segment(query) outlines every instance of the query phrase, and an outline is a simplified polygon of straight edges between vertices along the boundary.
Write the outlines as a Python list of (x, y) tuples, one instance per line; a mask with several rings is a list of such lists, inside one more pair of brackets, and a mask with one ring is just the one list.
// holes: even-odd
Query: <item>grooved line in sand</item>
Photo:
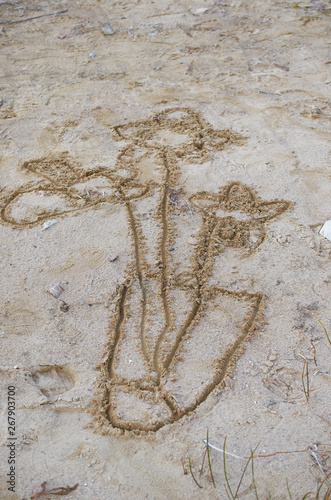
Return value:
[[(121, 204), (126, 210), (132, 248), (131, 257), (124, 282), (119, 288), (113, 315), (109, 324), (109, 339), (94, 402), (94, 423), (101, 432), (124, 431), (153, 432), (188, 415), (206, 400), (216, 387), (222, 387), (262, 316), (263, 294), (229, 290), (223, 287), (212, 285), (213, 269), (216, 255), (227, 256), (230, 249), (241, 249), (244, 256), (250, 255), (264, 242), (268, 221), (279, 216), (292, 205), (284, 200), (262, 201), (251, 188), (238, 181), (231, 181), (219, 188), (217, 192), (200, 191), (185, 198), (185, 188), (177, 189), (180, 175), (180, 165), (185, 162), (198, 165), (209, 160), (211, 152), (221, 150), (230, 145), (244, 144), (243, 138), (229, 130), (216, 130), (197, 112), (189, 108), (171, 108), (154, 115), (148, 119), (116, 126), (113, 130), (113, 139), (127, 142), (120, 150), (113, 168), (101, 167), (85, 170), (65, 153), (56, 156), (24, 162), (23, 168), (36, 176), (36, 180), (22, 186), (14, 192), (0, 192), (0, 215), (2, 223), (22, 228), (31, 227), (50, 217), (62, 217), (111, 204)], [(222, 302), (240, 307), (247, 314), (233, 333), (227, 323), (217, 335), (224, 340), (220, 352), (212, 352), (215, 358), (209, 361), (209, 374), (205, 384), (191, 387), (172, 386), (173, 376), (180, 366), (188, 375), (185, 379), (192, 380), (185, 350), (190, 349), (193, 359), (197, 359), (199, 340), (204, 334), (206, 346), (214, 340), (207, 331), (198, 333), (202, 318), (208, 320), (209, 309), (215, 307), (217, 297)], [(169, 250), (182, 230), (178, 220), (188, 215), (184, 209), (188, 204), (193, 215), (192, 222), (201, 224), (185, 276), (177, 275)], [(19, 218), (14, 212), (26, 202), (26, 198), (41, 191), (48, 197), (55, 196), (66, 204), (66, 208), (43, 209), (39, 206), (35, 214)], [(121, 346), (132, 339), (138, 352), (130, 352), (130, 356), (141, 356), (140, 375), (126, 375)], [(148, 215), (158, 229), (147, 249), (143, 231), (145, 227), (138, 208), (143, 199), (147, 199), (147, 206), (157, 205)], [(187, 310), (176, 327), (175, 293), (184, 293), (188, 300)], [(100, 177), (104, 179), (105, 191), (101, 193), (92, 187)], [(148, 251), (160, 265), (156, 268), (147, 258)], [(78, 186), (89, 182), (92, 190), (82, 191)], [(158, 331), (152, 324), (155, 312), (158, 316)], [(152, 163), (152, 171), (149, 177), (145, 172)], [(176, 244), (177, 256), (181, 255), (180, 245)]]
[(148, 353), (146, 348), (145, 337), (145, 330), (146, 308), (146, 290), (144, 284), (143, 279), (140, 250), (139, 249), (141, 245), (139, 239), (139, 233), (137, 227), (137, 223), (133, 214), (132, 206), (129, 201), (126, 205), (132, 230), (134, 243), (135, 253), (136, 267), (138, 278), (140, 290), (141, 290), (142, 298), (141, 302), (142, 308), (140, 327), (140, 336), (143, 354), (147, 363), (149, 360)]
[(167, 191), (169, 187), (169, 167), (166, 153), (162, 154), (166, 173), (165, 182), (163, 187), (162, 210), (162, 225), (161, 256), (161, 261), (164, 265), (161, 269), (161, 294), (165, 320), (165, 325), (162, 332), (159, 336), (156, 343), (154, 355), (154, 368), (159, 378), (161, 374), (159, 355), (160, 348), (165, 336), (171, 325), (171, 317), (169, 304), (168, 291), (169, 278), (168, 273), (168, 252), (166, 247), (168, 246), (168, 235), (169, 231), (168, 224), (168, 210), (169, 200), (167, 195)]

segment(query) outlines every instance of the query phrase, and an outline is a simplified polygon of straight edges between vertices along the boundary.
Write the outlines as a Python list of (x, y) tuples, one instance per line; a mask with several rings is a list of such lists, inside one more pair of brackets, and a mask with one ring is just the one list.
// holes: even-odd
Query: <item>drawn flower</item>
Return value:
[(238, 144), (242, 142), (243, 138), (227, 129), (221, 130), (216, 130), (207, 122), (203, 119), (199, 113), (189, 108), (181, 107), (176, 108), (171, 108), (154, 115), (150, 118), (145, 120), (137, 121), (114, 127), (113, 138), (118, 141), (123, 140), (129, 141), (131, 145), (156, 150), (167, 150), (167, 154), (170, 156), (169, 160), (175, 163), (179, 160), (189, 159), (192, 163), (197, 162), (201, 162), (209, 159), (210, 152), (217, 150), (221, 150), (229, 144)]
[[(228, 131), (216, 131), (195, 112), (180, 107), (163, 112), (149, 119), (115, 127), (114, 139), (130, 141), (119, 153), (118, 166), (123, 162), (133, 168), (143, 168), (147, 158), (153, 155), (155, 169), (149, 172), (156, 180), (159, 192), (158, 200), (154, 215), (159, 227), (158, 236), (155, 240), (155, 260), (162, 263), (159, 273), (151, 273), (145, 262), (139, 220), (134, 211), (130, 211), (131, 225), (135, 230), (136, 272), (119, 291), (117, 307), (109, 329), (110, 342), (102, 373), (100, 388), (102, 402), (96, 401), (98, 418), (107, 426), (130, 431), (154, 431), (181, 418), (197, 408), (215, 388), (224, 382), (226, 376), (243, 349), (243, 343), (249, 339), (261, 314), (263, 295), (259, 293), (237, 292), (214, 286), (208, 286), (208, 280), (216, 255), (228, 247), (247, 249), (251, 251), (262, 243), (265, 233), (265, 223), (288, 208), (289, 204), (281, 201), (263, 202), (247, 186), (234, 182), (222, 187), (217, 194), (201, 192), (191, 197), (190, 201), (202, 214), (202, 226), (198, 234), (198, 243), (192, 259), (191, 279), (185, 288), (170, 282), (169, 247), (169, 233), (175, 230), (170, 214), (172, 198), (177, 191), (170, 187), (176, 185), (179, 171), (178, 164), (184, 160), (199, 163), (209, 158), (210, 151), (223, 148), (228, 142), (239, 142), (239, 138)], [(187, 305), (185, 311), (176, 310), (176, 299), (180, 296)], [(136, 352), (135, 359), (128, 361), (128, 352)]]
[[(230, 182), (219, 189), (218, 193), (199, 192), (188, 198), (202, 216), (196, 246), (191, 261), (190, 276), (185, 286), (172, 278), (171, 243), (177, 228), (171, 213), (181, 191), (177, 187), (180, 162), (201, 163), (208, 159), (211, 152), (242, 141), (241, 137), (227, 130), (216, 130), (196, 112), (188, 108), (170, 108), (147, 119), (114, 127), (113, 139), (126, 142), (119, 152), (113, 169), (101, 166), (85, 170), (65, 153), (52, 157), (25, 162), (22, 169), (37, 176), (35, 180), (10, 193), (2, 193), (0, 214), (3, 223), (24, 227), (34, 226), (43, 220), (98, 207), (103, 203), (121, 203), (126, 209), (133, 258), (128, 266), (125, 279), (119, 287), (113, 315), (108, 328), (109, 338), (99, 380), (99, 393), (95, 401), (97, 422), (108, 428), (141, 432), (155, 431), (178, 420), (198, 408), (216, 388), (222, 385), (243, 350), (243, 345), (251, 336), (262, 313), (263, 294), (229, 290), (209, 283), (216, 255), (228, 248), (240, 249), (251, 253), (264, 241), (267, 223), (288, 209), (291, 203), (283, 200), (263, 201), (247, 186), (239, 182)], [(151, 262), (159, 262), (156, 271)], [(149, 225), (146, 233), (145, 212)]]
[(2, 192), (0, 213), (3, 223), (13, 224), (18, 227), (33, 226), (46, 219), (63, 216), (70, 213), (74, 214), (83, 210), (95, 207), (103, 203), (125, 203), (146, 195), (151, 187), (151, 183), (142, 184), (137, 179), (137, 172), (123, 169), (117, 172), (106, 167), (96, 167), (86, 171), (65, 153), (51, 157), (28, 161), (23, 164), (22, 170), (36, 175), (40, 179), (25, 184), (13, 192)]
[(234, 182), (232, 181), (221, 187), (218, 193), (211, 193), (203, 191), (195, 194), (190, 197), (191, 203), (209, 220), (213, 227), (214, 251), (216, 253), (222, 252), (227, 247), (247, 249), (248, 253), (252, 253), (264, 240), (266, 232), (266, 223), (280, 215), (290, 207), (293, 203), (283, 200), (278, 200), (264, 201), (256, 195), (252, 189), (238, 181)]

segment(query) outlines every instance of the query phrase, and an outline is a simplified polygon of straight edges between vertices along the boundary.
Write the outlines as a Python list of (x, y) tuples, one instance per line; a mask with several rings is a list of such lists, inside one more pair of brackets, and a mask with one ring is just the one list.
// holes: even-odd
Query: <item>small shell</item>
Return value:
[(326, 221), (320, 231), (320, 234), (330, 241), (331, 241), (331, 220), (327, 220), (329, 221)]
[(65, 290), (59, 283), (49, 289), (48, 292), (49, 293), (54, 297), (57, 299), (58, 299)]
[(51, 219), (53, 220), (49, 220), (45, 222), (41, 230), (43, 231), (47, 229), (58, 222), (56, 219)]

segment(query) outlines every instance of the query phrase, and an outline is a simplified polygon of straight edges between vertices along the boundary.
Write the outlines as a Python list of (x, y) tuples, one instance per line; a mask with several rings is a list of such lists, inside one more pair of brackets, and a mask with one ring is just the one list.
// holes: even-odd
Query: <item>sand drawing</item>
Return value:
[(2, 193), (0, 216), (3, 223), (25, 228), (33, 226), (47, 219), (98, 207), (104, 203), (121, 204), (126, 210), (131, 246), (131, 255), (124, 282), (118, 287), (115, 307), (109, 325), (107, 342), (94, 403), (94, 421), (103, 433), (116, 429), (137, 432), (153, 432), (188, 415), (207, 399), (214, 389), (223, 385), (262, 316), (263, 292), (232, 291), (222, 287), (222, 276), (216, 276), (213, 271), (215, 260), (228, 258), (232, 251), (240, 251), (242, 257), (251, 255), (264, 241), (268, 222), (289, 208), (292, 203), (282, 200), (264, 201), (255, 194), (254, 190), (238, 181), (228, 182), (216, 192), (199, 191), (186, 197), (185, 183), (179, 184), (182, 177), (181, 164), (190, 165), (193, 170), (208, 160), (211, 152), (243, 143), (243, 138), (228, 130), (216, 130), (195, 111), (188, 108), (170, 108), (147, 119), (113, 127), (113, 138), (123, 143), (113, 168), (99, 167), (88, 170), (82, 168), (65, 154), (25, 162), (22, 168), (35, 174), (39, 178), (9, 194)]

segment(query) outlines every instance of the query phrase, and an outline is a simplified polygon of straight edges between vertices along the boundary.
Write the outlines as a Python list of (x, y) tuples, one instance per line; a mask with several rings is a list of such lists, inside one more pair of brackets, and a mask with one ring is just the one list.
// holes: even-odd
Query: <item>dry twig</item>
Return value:
[(40, 18), (45, 17), (56, 15), (64, 13), (68, 11), (68, 9), (67, 9), (60, 11), (41, 15), (32, 17), (19, 20), (11, 21), (0, 21), (0, 24), (13, 24), (20, 23)]
[(59, 487), (48, 490), (46, 490), (46, 486), (47, 482), (46, 481), (41, 484), (41, 491), (38, 492), (31, 496), (30, 495), (30, 500), (32, 500), (48, 495), (53, 495), (64, 496), (77, 489), (78, 485), (78, 483), (71, 487), (67, 485), (66, 487)]

